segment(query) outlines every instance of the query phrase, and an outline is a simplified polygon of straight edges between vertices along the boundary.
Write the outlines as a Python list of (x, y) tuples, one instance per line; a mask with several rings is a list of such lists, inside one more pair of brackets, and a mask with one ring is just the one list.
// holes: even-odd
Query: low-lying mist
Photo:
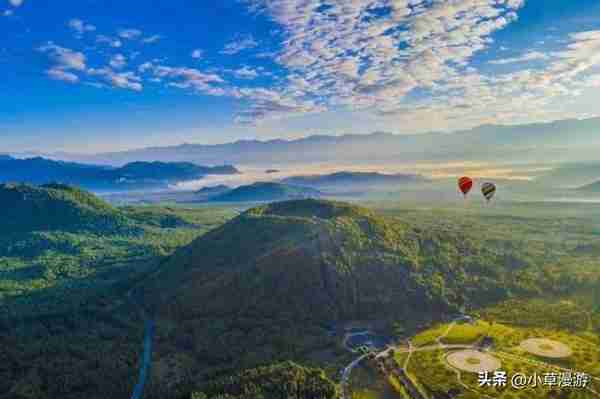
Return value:
[(236, 187), (257, 182), (278, 181), (290, 177), (312, 175), (323, 175), (341, 172), (375, 172), (385, 174), (405, 174), (418, 175), (435, 180), (439, 179), (456, 178), (464, 175), (468, 175), (474, 178), (482, 178), (508, 180), (531, 181), (541, 173), (551, 170), (551, 167), (540, 165), (499, 165), (468, 162), (455, 162), (446, 164), (430, 163), (394, 164), (317, 164), (255, 167), (257, 166), (237, 166), (242, 173), (237, 175), (217, 175), (207, 176), (201, 179), (183, 182), (173, 185), (171, 189), (181, 191), (192, 191), (205, 187), (223, 184), (232, 187)]

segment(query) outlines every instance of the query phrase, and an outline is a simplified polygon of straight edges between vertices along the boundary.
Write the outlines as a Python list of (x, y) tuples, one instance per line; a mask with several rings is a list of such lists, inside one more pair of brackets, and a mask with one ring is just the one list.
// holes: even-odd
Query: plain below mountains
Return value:
[(596, 182), (583, 186), (578, 189), (579, 192), (600, 194), (600, 181), (596, 181)]
[(282, 182), (286, 184), (336, 192), (346, 192), (351, 191), (358, 192), (387, 190), (413, 183), (422, 183), (430, 181), (422, 176), (414, 174), (385, 174), (374, 172), (350, 172), (344, 171), (331, 174), (321, 175), (297, 176), (286, 178)]
[(118, 168), (58, 161), (42, 158), (16, 159), (4, 155), (0, 160), (0, 182), (14, 182), (34, 184), (44, 184), (55, 182), (79, 186), (89, 189), (100, 190), (104, 189), (108, 190), (141, 188), (163, 186), (173, 183), (190, 180), (200, 179), (208, 175), (228, 175), (240, 173), (235, 167), (229, 165), (210, 167), (184, 162), (132, 162)]
[(596, 161), (588, 162), (574, 162), (557, 165), (551, 169), (541, 173), (536, 177), (535, 181), (543, 184), (549, 186), (564, 188), (582, 188), (596, 181), (600, 180), (600, 162)]

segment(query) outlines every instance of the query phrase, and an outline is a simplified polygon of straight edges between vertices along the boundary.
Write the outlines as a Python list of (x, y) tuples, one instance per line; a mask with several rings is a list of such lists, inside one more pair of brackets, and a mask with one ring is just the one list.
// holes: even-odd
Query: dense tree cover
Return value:
[[(132, 287), (158, 266), (163, 258), (201, 234), (221, 224), (235, 213), (225, 209), (185, 209), (142, 207), (114, 208), (91, 194), (68, 186), (53, 184), (40, 187), (4, 185), (4, 200), (9, 199), (15, 223), (20, 221), (19, 228), (3, 224), (0, 239), (0, 363), (0, 398), (87, 398), (129, 397), (136, 381), (139, 355), (142, 345), (144, 320), (138, 306), (129, 295)], [(97, 221), (105, 218), (120, 222), (111, 228)], [(31, 218), (26, 212), (30, 209), (39, 209), (38, 219)], [(57, 210), (47, 216), (42, 210)]]
[[(515, 300), (543, 295), (558, 296), (580, 290), (598, 303), (594, 291), (598, 285), (597, 227), (578, 220), (538, 219), (509, 216), (452, 215), (436, 213), (387, 212), (385, 216), (367, 209), (336, 202), (311, 200), (283, 202), (258, 207), (223, 225), (234, 212), (215, 208), (188, 209), (145, 207), (114, 208), (99, 201), (82, 192), (56, 186), (43, 189), (59, 192), (58, 200), (90, 211), (92, 216), (105, 212), (118, 215), (125, 228), (102, 230), (95, 223), (60, 225), (51, 230), (7, 231), (0, 239), (0, 304), (6, 317), (0, 317), (0, 348), (9, 348), (0, 353), (0, 397), (33, 398), (127, 397), (135, 382), (143, 337), (141, 313), (127, 294), (134, 285), (142, 288), (147, 315), (157, 311), (151, 377), (145, 395), (148, 399), (189, 398), (194, 391), (199, 398), (280, 397), (277, 386), (322, 389), (328, 394), (330, 381), (319, 371), (286, 363), (256, 368), (288, 360), (323, 369), (331, 379), (350, 359), (330, 330), (331, 323), (355, 319), (402, 321), (403, 328), (418, 319), (499, 302), (498, 315), (517, 306)], [(600, 326), (598, 313), (571, 317), (575, 325)], [(550, 311), (567, 316), (574, 308), (558, 302)], [(521, 315), (542, 309), (523, 305)], [(562, 329), (560, 317), (553, 324)]]
[(205, 232), (220, 224), (234, 213), (221, 210), (185, 209), (142, 207), (115, 208), (90, 193), (68, 186), (57, 184), (49, 184), (44, 186), (12, 185), (0, 186), (0, 201), (4, 205), (0, 211), (6, 218), (1, 228), (0, 243), (0, 318), (30, 316), (34, 314), (55, 313), (83, 304), (98, 295), (119, 295), (118, 287), (126, 287), (127, 282), (155, 268), (161, 258)]
[[(274, 316), (293, 314), (303, 319), (324, 320), (389, 317), (391, 313), (414, 311), (444, 312), (496, 302), (513, 296), (534, 295), (550, 291), (559, 293), (584, 284), (583, 274), (561, 271), (561, 267), (555, 267), (558, 253), (552, 253), (543, 242), (526, 244), (508, 239), (483, 239), (477, 234), (441, 224), (431, 228), (381, 218), (364, 209), (326, 201), (306, 200), (280, 203), (254, 209), (196, 241), (173, 256), (166, 267), (166, 272), (156, 278), (155, 289), (150, 282), (148, 290), (154, 298), (164, 298), (161, 310), (170, 314), (180, 314), (182, 318), (207, 316), (259, 309), (262, 315)], [(553, 255), (555, 264), (545, 264)]]
[(84, 397), (90, 399), (123, 398), (129, 397), (136, 380), (138, 359), (141, 348), (143, 322), (133, 307), (125, 307), (108, 311), (89, 307), (84, 311), (77, 311), (66, 314), (48, 315), (21, 321), (0, 321), (0, 398), (15, 399), (40, 399), (45, 398), (80, 399)]
[(2, 229), (3, 233), (25, 232), (43, 230), (91, 230), (95, 232), (132, 231), (133, 229), (126, 217), (113, 207), (91, 194), (73, 187), (59, 184), (50, 184), (38, 187), (22, 184), (5, 184), (0, 186), (0, 218), (3, 222)]
[(596, 320), (600, 313), (594, 315), (597, 311), (584, 300), (586, 292), (581, 290), (570, 297), (563, 298), (549, 297), (544, 297), (532, 299), (512, 299), (484, 308), (477, 312), (482, 317), (487, 320), (528, 327), (535, 327), (568, 331), (572, 333), (590, 331), (600, 332), (600, 318)]
[(291, 362), (286, 362), (249, 370), (213, 381), (200, 387), (198, 392), (191, 393), (190, 399), (277, 399), (281, 398), (298, 399), (332, 399), (336, 397), (337, 392), (335, 384), (328, 378), (322, 370), (306, 368)]
[(141, 207), (128, 206), (120, 209), (127, 217), (139, 223), (144, 225), (162, 228), (197, 227), (192, 222), (181, 216), (181, 212), (172, 208), (156, 207), (147, 206)]

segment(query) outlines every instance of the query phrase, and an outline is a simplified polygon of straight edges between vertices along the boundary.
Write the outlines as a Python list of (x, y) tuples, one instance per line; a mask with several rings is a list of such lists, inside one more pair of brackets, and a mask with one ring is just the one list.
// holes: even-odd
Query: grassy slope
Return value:
[[(486, 335), (493, 338), (494, 346), (491, 353), (502, 361), (502, 369), (512, 375), (519, 373), (542, 375), (553, 370), (553, 366), (571, 369), (588, 373), (593, 376), (600, 376), (600, 352), (598, 348), (599, 336), (597, 332), (591, 333), (577, 323), (571, 324), (570, 331), (556, 328), (548, 307), (563, 305), (549, 301), (539, 302), (523, 301), (517, 302), (513, 301), (509, 304), (515, 325), (497, 323), (494, 316), (500, 313), (500, 309), (495, 307), (485, 309), (483, 313), (484, 321), (480, 321), (473, 325), (468, 324), (455, 326), (442, 341), (448, 344), (474, 344)], [(446, 392), (453, 388), (463, 390), (454, 373), (449, 371), (444, 358), (448, 351), (441, 350), (415, 353), (409, 364), (409, 369), (430, 392)], [(564, 343), (571, 347), (574, 352), (573, 356), (567, 359), (556, 360), (539, 358), (528, 354), (518, 346), (525, 339), (542, 337)], [(521, 393), (508, 389), (497, 391), (480, 389), (475, 375), (463, 373), (463, 381), (474, 391), (500, 398), (520, 397), (525, 398), (545, 398), (548, 393), (548, 389), (531, 390)], [(430, 345), (450, 328), (449, 324), (440, 324), (417, 335), (412, 341), (417, 346)], [(531, 364), (527, 361), (540, 361), (551, 365)], [(472, 394), (465, 392), (459, 398), (468, 398)], [(585, 312), (585, 308), (579, 308), (579, 312)], [(536, 314), (531, 314), (530, 310), (535, 310)], [(503, 319), (507, 319), (507, 315), (503, 313)], [(559, 326), (564, 326), (564, 322), (560, 322)]]

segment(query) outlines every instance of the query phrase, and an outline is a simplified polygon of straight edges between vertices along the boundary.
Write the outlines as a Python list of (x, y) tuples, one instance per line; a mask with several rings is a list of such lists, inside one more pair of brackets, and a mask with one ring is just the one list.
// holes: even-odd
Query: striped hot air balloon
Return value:
[(461, 177), (458, 182), (458, 186), (461, 192), (466, 196), (471, 190), (473, 186), (473, 181), (471, 178), (464, 176), (466, 177)]
[(490, 201), (494, 196), (496, 192), (496, 185), (493, 183), (487, 182), (482, 185), (482, 193), (487, 200), (488, 201)]

